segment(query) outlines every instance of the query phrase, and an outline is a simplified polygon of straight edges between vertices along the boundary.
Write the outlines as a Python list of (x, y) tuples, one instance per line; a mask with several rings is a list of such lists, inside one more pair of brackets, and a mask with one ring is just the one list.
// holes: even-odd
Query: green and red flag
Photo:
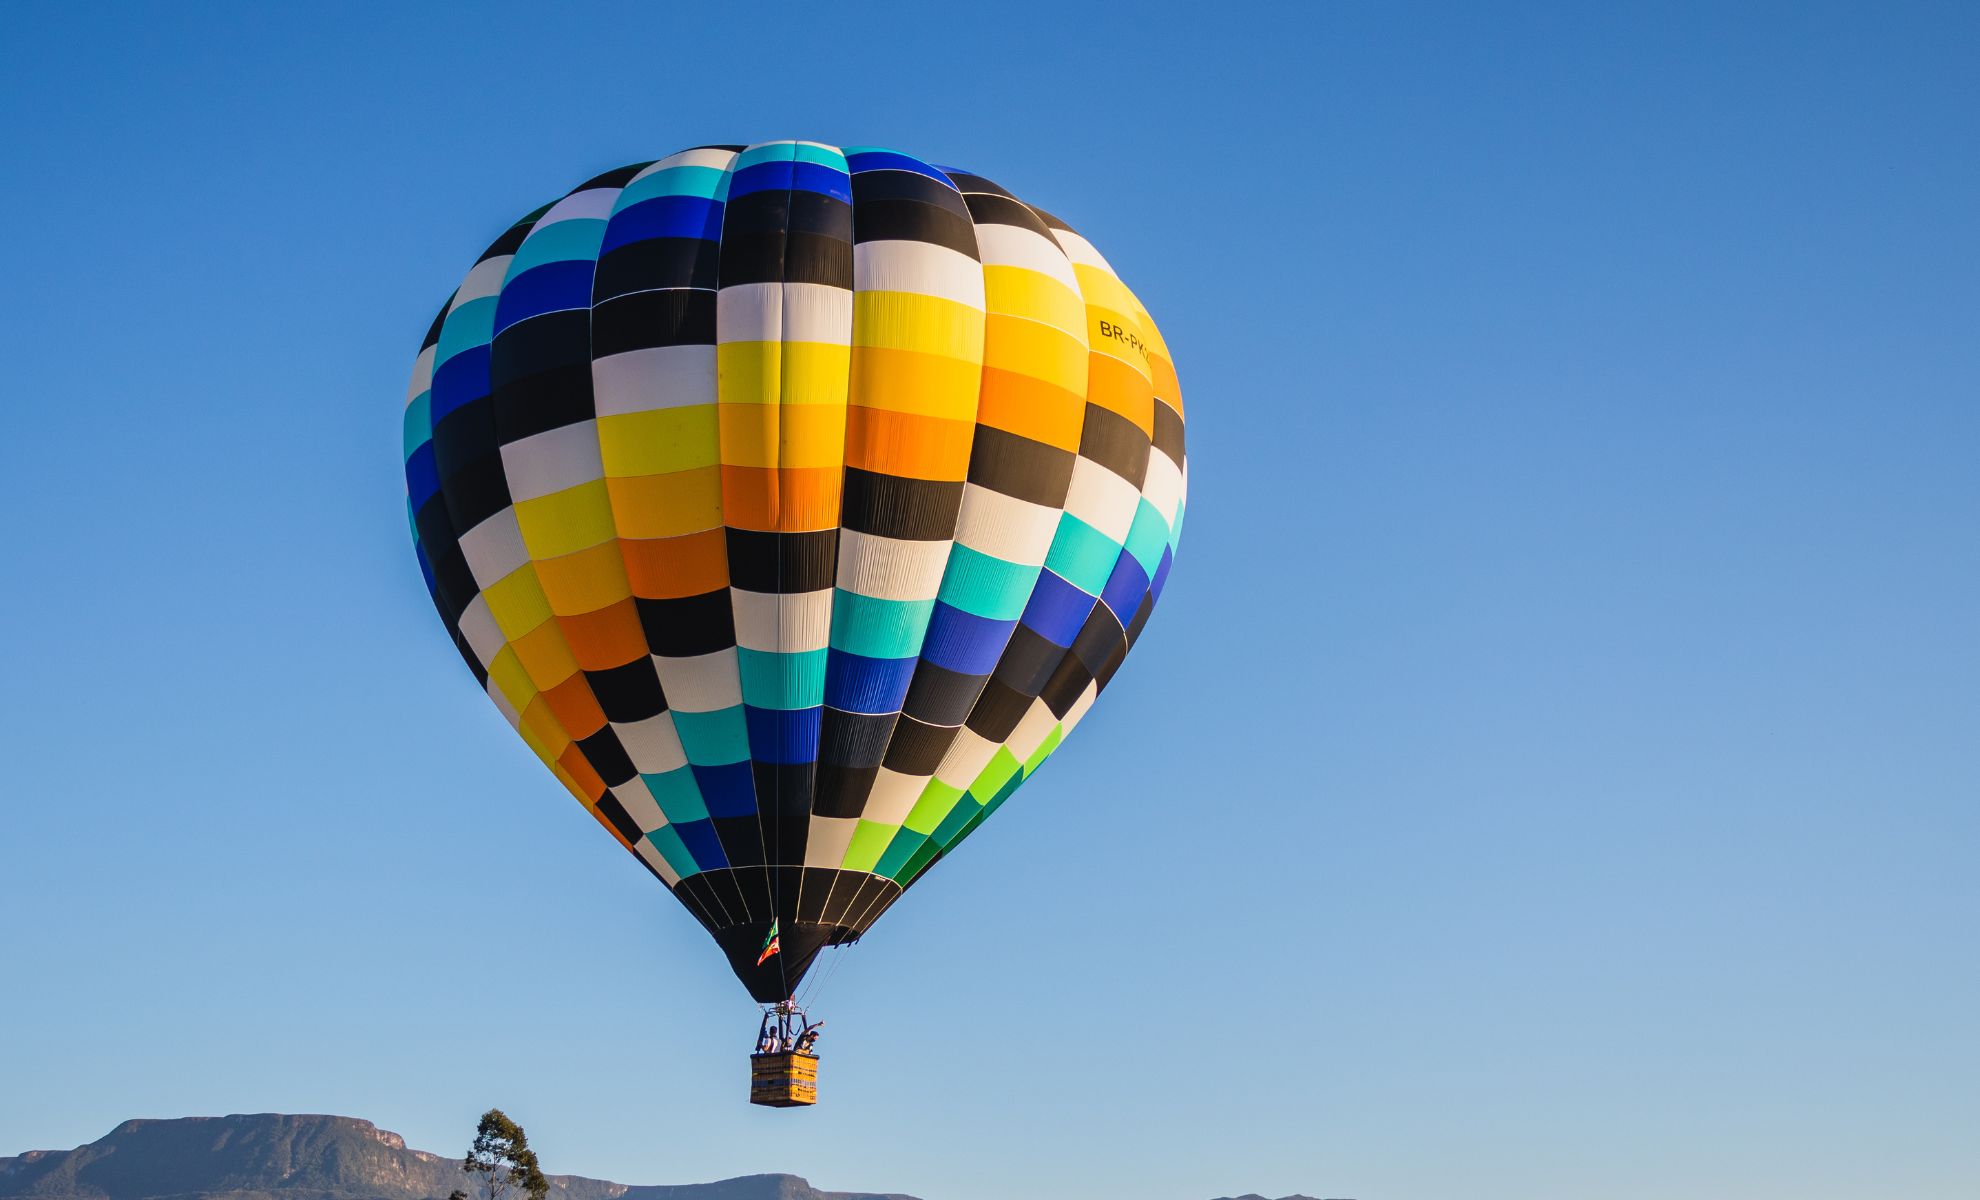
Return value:
[(777, 921), (774, 917), (755, 965), (760, 966), (770, 958), (780, 952), (779, 928)]

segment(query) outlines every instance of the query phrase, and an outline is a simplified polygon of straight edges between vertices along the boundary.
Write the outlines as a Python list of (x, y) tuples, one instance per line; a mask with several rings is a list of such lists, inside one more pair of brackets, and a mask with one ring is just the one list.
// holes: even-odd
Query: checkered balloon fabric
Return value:
[[(1182, 407), (1171, 357), (1148, 313), (1084, 237), (986, 179), (887, 150), (782, 142), (703, 147), (600, 175), (514, 225), (487, 249), (434, 321), (416, 362), (405, 419), (405, 468), (418, 560), (447, 631), (487, 695), (562, 784), (705, 925), (758, 1001), (787, 998), (821, 947), (851, 941), (1018, 788), (1077, 726), (1144, 629), (1173, 562), (1186, 485)], [(783, 951), (756, 961), (774, 921)]]

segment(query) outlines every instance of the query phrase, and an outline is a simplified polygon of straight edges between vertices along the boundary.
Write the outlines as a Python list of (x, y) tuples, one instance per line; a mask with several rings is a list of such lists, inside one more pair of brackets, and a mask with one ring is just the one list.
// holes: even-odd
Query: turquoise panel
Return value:
[(828, 651), (824, 648), (796, 653), (778, 653), (738, 647), (737, 654), (743, 696), (746, 703), (761, 708), (792, 710), (815, 707), (823, 704)]
[(408, 459), (421, 446), (431, 440), (430, 389), (420, 393), (406, 408), (403, 421), (403, 454)]
[(675, 823), (706, 819), (709, 815), (690, 767), (684, 766), (673, 771), (657, 774), (644, 774), (640, 777), (669, 821)]
[(535, 229), (520, 246), (507, 270), (507, 279), (513, 279), (531, 268), (553, 262), (576, 260), (587, 261), (596, 258), (605, 232), (606, 220), (592, 218), (581, 218), (561, 221)]
[(745, 715), (741, 705), (710, 712), (696, 713), (677, 711), (672, 715), (689, 763), (706, 766), (721, 765), (745, 761), (750, 758)]
[(835, 588), (830, 639), (831, 648), (876, 659), (912, 658), (918, 656), (934, 604), (933, 600), (902, 601), (878, 599)]
[(1044, 566), (1083, 591), (1096, 597), (1101, 594), (1122, 549), (1109, 538), (1070, 513), (1064, 513)]
[(1137, 560), (1147, 575), (1152, 578), (1159, 565), (1163, 550), (1168, 543), (1169, 533), (1167, 525), (1156, 508), (1145, 497), (1140, 503), (1124, 549)]
[(669, 826), (652, 831), (646, 835), (648, 842), (653, 845), (672, 868), (683, 878), (696, 874), (700, 869), (676, 832)]
[(940, 591), (940, 599), (956, 608), (987, 619), (1014, 620), (1021, 616), (1038, 576), (1039, 567), (1010, 563), (957, 542), (952, 549)]
[(488, 344), (492, 339), (497, 297), (487, 296), (459, 304), (451, 310), (446, 319), (435, 349), (434, 364), (436, 372), (441, 364), (463, 351)]

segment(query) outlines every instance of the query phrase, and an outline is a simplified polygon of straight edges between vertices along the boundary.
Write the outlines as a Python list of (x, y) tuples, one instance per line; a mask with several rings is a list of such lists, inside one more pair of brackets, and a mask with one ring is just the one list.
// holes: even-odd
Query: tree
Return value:
[[(480, 1193), (484, 1200), (508, 1200), (512, 1196), (529, 1200), (545, 1200), (550, 1184), (541, 1170), (537, 1156), (529, 1147), (524, 1129), (499, 1109), (492, 1108), (481, 1116), (471, 1148), (463, 1163), (464, 1173), (482, 1176)], [(470, 1200), (468, 1193), (456, 1188), (448, 1200)]]

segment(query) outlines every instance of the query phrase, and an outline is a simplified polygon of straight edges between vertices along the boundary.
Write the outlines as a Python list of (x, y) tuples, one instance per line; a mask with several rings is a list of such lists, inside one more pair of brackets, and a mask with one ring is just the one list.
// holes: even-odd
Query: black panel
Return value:
[(972, 193), (985, 193), (1006, 198), (1014, 198), (1010, 192), (987, 178), (974, 173), (949, 170), (944, 172), (962, 193), (967, 197)]
[(643, 291), (602, 301), (591, 312), (589, 354), (599, 358), (632, 350), (673, 345), (713, 345), (716, 339), (716, 298), (713, 292), (677, 288), (657, 291)]
[(1150, 444), (1148, 437), (1128, 419), (1090, 402), (1086, 407), (1079, 455), (1102, 465), (1139, 488), (1144, 481)]
[(1125, 640), (1124, 631), (1110, 609), (1104, 604), (1096, 604), (1073, 642), (1071, 653), (1081, 661), (1090, 672), (1097, 673), (1101, 665)]
[(498, 449), (493, 419), (493, 399), (484, 395), (461, 405), (448, 413), (436, 423), (432, 436), (436, 470), (443, 482), (469, 464), (496, 453)]
[(889, 769), (910, 776), (932, 776), (958, 733), (955, 728), (932, 726), (904, 714), (897, 723), (883, 764)]
[[(761, 864), (764, 858), (762, 835), (756, 815), (712, 818), (712, 823), (730, 865), (738, 867)], [(755, 904), (753, 892), (746, 896), (752, 903), (751, 913), (762, 913), (768, 911), (765, 907)], [(741, 872), (746, 876), (753, 876), (754, 872)]]
[(666, 702), (656, 669), (649, 658), (642, 657), (622, 666), (605, 670), (585, 672), (587, 681), (608, 721), (625, 724), (646, 720), (666, 710)]
[[(863, 228), (870, 206), (884, 205), (890, 202), (912, 202), (935, 208), (955, 217), (966, 220), (969, 214), (964, 198), (955, 189), (919, 172), (890, 169), (856, 172), (851, 178), (856, 228)], [(859, 240), (874, 240), (861, 233)]]
[(962, 481), (932, 481), (884, 475), (849, 467), (845, 469), (842, 511), (843, 527), (865, 533), (907, 540), (945, 540), (953, 537), (963, 486)]
[(1040, 698), (1055, 716), (1062, 719), (1092, 680), (1092, 674), (1079, 658), (1069, 654), (1061, 662), (1059, 667), (1040, 694)]
[(442, 490), (456, 529), (466, 532), (512, 504), (506, 484), (506, 477), (499, 455), (491, 450), (472, 462), (457, 465), (452, 475), (443, 477)]
[(861, 816), (879, 771), (878, 765), (855, 767), (821, 763), (817, 767), (816, 786), (813, 811), (823, 817), (852, 818)]
[(590, 735), (577, 741), (580, 751), (586, 760), (608, 786), (615, 787), (630, 781), (637, 774), (631, 759), (608, 724)]
[(965, 198), (972, 218), (977, 225), (998, 224), (1027, 228), (1050, 240), (1051, 234), (1044, 224), (1025, 204), (1005, 196), (982, 194), (967, 194)]
[[(1131, 648), (1138, 639), (1150, 619), (1154, 605), (1153, 592), (1144, 594), (1133, 615), (1126, 631), (1127, 646)], [(1105, 679), (1101, 685), (1105, 687)]]
[(1184, 420), (1175, 410), (1159, 400), (1153, 405), (1153, 445), (1179, 466), (1185, 462)]
[(762, 593), (800, 594), (832, 587), (836, 576), (838, 533), (837, 529), (792, 533), (777, 533), (730, 528), (726, 532), (727, 554), (731, 586), (744, 590)]
[(594, 302), (630, 293), (654, 289), (696, 288), (713, 290), (717, 285), (719, 255), (718, 242), (697, 238), (652, 238), (616, 247), (600, 257), (594, 280)]
[(896, 721), (896, 713), (873, 714), (855, 713), (827, 707), (822, 716), (819, 761), (842, 766), (877, 767), (882, 761)]
[(573, 192), (599, 188), (622, 188), (652, 162), (648, 161), (619, 167), (605, 172), (592, 178), (572, 191)]
[(589, 420), (596, 416), (589, 359), (498, 385), (493, 392), (497, 436), (506, 445), (536, 434)]
[(644, 835), (640, 829), (617, 799), (608, 792), (597, 803), (597, 812), (603, 817), (627, 840), (634, 843), (641, 841)]
[(1030, 206), (1042, 222), (1052, 229), (1073, 232), (1072, 228), (1063, 221), (1045, 210), (1034, 205)]
[[(916, 200), (896, 199), (860, 200), (855, 205), (855, 240), (862, 243), (883, 240), (908, 240), (944, 246), (975, 260), (978, 255), (973, 223), (968, 218), (942, 207)], [(855, 191), (859, 188), (860, 175), (854, 177)]]
[(1021, 623), (1016, 628), (994, 672), (996, 678), (1021, 695), (1036, 696), (1067, 651)]
[(968, 482), (1042, 506), (1058, 508), (1064, 505), (1076, 457), (1073, 453), (986, 425), (976, 426), (968, 472)]
[(967, 723), (972, 731), (991, 742), (1000, 744), (1004, 742), (1031, 705), (1033, 697), (1017, 692), (993, 677), (985, 683), (984, 689)]
[(985, 676), (962, 674), (924, 660), (918, 663), (903, 707), (904, 713), (930, 725), (952, 727), (962, 724), (973, 706), (984, 682)]
[(793, 231), (788, 238), (783, 266), (783, 277), (786, 282), (829, 285), (850, 290), (853, 286), (854, 258), (852, 243), (839, 237)]
[(732, 605), (728, 590), (723, 589), (691, 597), (671, 599), (636, 598), (635, 604), (648, 645), (653, 654), (664, 657), (692, 657), (727, 648), (735, 644)]

